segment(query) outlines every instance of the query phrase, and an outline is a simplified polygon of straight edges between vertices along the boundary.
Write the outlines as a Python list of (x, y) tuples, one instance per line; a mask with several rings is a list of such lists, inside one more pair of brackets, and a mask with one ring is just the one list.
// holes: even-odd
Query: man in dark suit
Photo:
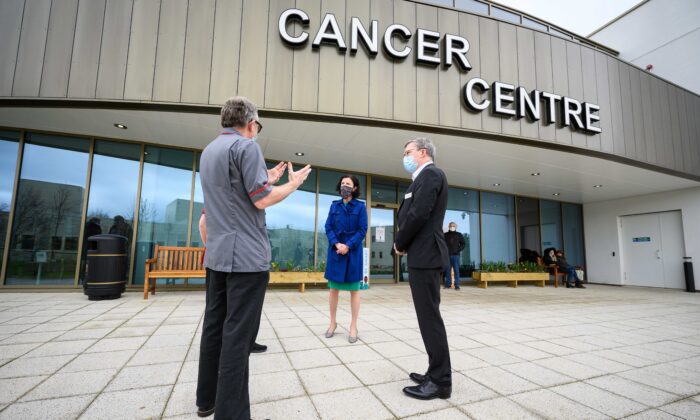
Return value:
[(400, 255), (407, 254), (407, 261), (410, 286), (421, 334), (429, 359), (428, 371), (424, 374), (412, 373), (408, 376), (419, 385), (403, 388), (404, 393), (411, 397), (419, 399), (447, 398), (451, 397), (451, 366), (446, 331), (439, 309), (440, 299), (440, 276), (449, 264), (449, 255), (442, 229), (448, 198), (448, 185), (445, 173), (434, 165), (435, 147), (431, 140), (424, 138), (417, 138), (406, 143), (404, 150), (404, 168), (412, 175), (413, 181), (405, 195), (398, 213), (398, 231), (395, 237), (394, 249)]

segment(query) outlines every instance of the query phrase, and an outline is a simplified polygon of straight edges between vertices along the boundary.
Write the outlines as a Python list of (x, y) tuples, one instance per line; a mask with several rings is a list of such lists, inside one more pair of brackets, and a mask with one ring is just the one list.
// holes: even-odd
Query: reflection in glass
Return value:
[(7, 285), (72, 285), (75, 278), (79, 237), (89, 154), (89, 142), (85, 139), (34, 134), (27, 134), (25, 143), (12, 231), (6, 281)]
[(521, 24), (520, 15), (511, 12), (497, 7), (491, 6), (491, 16), (495, 17), (501, 20), (514, 23)]
[[(193, 161), (193, 152), (159, 147), (146, 146), (145, 151), (137, 236), (133, 284), (143, 284), (144, 266), (145, 260), (152, 257), (155, 244), (171, 246), (187, 246), (189, 219), (189, 209), (192, 183)], [(164, 281), (167, 284), (174, 282), (169, 279)]]
[(372, 180), (372, 203), (386, 203), (397, 204), (397, 194), (396, 181), (373, 177)]
[[(203, 192), (201, 187), (201, 183), (199, 169), (201, 153), (196, 153), (196, 167), (194, 191), (194, 199), (191, 225), (192, 223), (191, 232), (190, 247), (204, 247), (205, 245), (199, 233), (199, 222), (204, 206)], [(201, 278), (192, 278), (188, 280), (188, 284), (205, 284), (205, 279)]]
[(479, 13), (485, 15), (489, 15), (488, 8), (488, 4), (475, 0), (455, 0), (455, 7), (462, 10)]
[(537, 252), (537, 255), (541, 255), (540, 244), (539, 210), (538, 206), (539, 200), (531, 198), (521, 197), (517, 197), (517, 218), (519, 247), (520, 255), (519, 260), (526, 262), (536, 262), (533, 252)]
[(6, 236), (13, 191), (16, 168), (17, 156), (19, 145), (19, 133), (0, 130), (0, 256), (4, 255), (5, 241)]
[(479, 195), (478, 191), (455, 188), (449, 188), (448, 195), (448, 204), (447, 209), (443, 223), (443, 230), (447, 232), (449, 223), (453, 222), (457, 224), (457, 232), (461, 233), (464, 237), (466, 245), (460, 255), (460, 278), (471, 277), (473, 271), (481, 262), (480, 249), (479, 206)]
[(583, 230), (582, 206), (577, 204), (562, 203), (563, 225), (563, 237), (564, 249), (567, 261), (570, 265), (579, 266), (583, 266), (585, 263)]
[[(317, 240), (317, 267), (325, 267), (328, 249), (328, 241), (325, 232), (325, 225), (332, 201), (341, 199), (340, 194), (335, 190), (341, 176), (345, 174), (340, 172), (328, 170), (320, 170), (319, 173), (320, 178), (319, 183), (318, 206), (317, 210), (318, 214), (318, 220), (317, 227), (318, 231)], [(366, 177), (363, 175), (353, 174), (359, 179), (360, 194), (358, 199), (364, 200), (366, 191)], [(368, 213), (371, 211), (368, 207)]]
[[(316, 195), (316, 182), (317, 170), (312, 170), (304, 184), (295, 192), (282, 202), (266, 209), (266, 221), (271, 250), (271, 262), (281, 270), (305, 270), (314, 268), (314, 250)], [(277, 184), (282, 185), (287, 182), (287, 171)], [(277, 162), (269, 162), (267, 167), (271, 168), (275, 166)]]
[(539, 30), (545, 32), (547, 32), (547, 26), (536, 21), (530, 19), (524, 16), (522, 18), (522, 24), (525, 26)]
[(514, 202), (514, 197), (508, 195), (489, 192), (482, 192), (482, 215), (483, 261), (500, 261), (508, 263), (516, 263), (515, 213)]
[(93, 235), (103, 233), (115, 234), (127, 237), (127, 250), (130, 250), (133, 233), (133, 222), (138, 184), (140, 152), (141, 146), (134, 144), (118, 143), (100, 140), (95, 142), (86, 224), (83, 235), (83, 240), (80, 277), (81, 281), (85, 277), (86, 255), (88, 245), (87, 238)]
[(370, 269), (370, 279), (392, 279), (395, 277), (394, 256), (392, 252), (394, 240), (395, 210), (391, 209), (372, 208), (372, 212), (370, 228), (371, 238)]
[(541, 226), (541, 231), (542, 241), (540, 249), (540, 253), (542, 253), (544, 249), (551, 247), (558, 249), (562, 249), (562, 244), (561, 239), (562, 235), (561, 212), (561, 203), (559, 202), (547, 200), (540, 200)]

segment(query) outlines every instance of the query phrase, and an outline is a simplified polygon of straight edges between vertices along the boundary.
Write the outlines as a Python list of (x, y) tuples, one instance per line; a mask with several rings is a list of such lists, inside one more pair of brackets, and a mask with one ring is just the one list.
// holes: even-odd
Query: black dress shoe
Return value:
[(587, 288), (581, 284), (578, 284), (574, 287), (584, 289)]
[(413, 372), (409, 374), (409, 378), (418, 384), (422, 384), (425, 380), (426, 379), (426, 375), (421, 374)]
[(434, 383), (431, 379), (427, 378), (422, 384), (403, 388), (403, 392), (410, 397), (423, 400), (429, 400), (437, 398), (444, 399), (450, 398), (451, 394), (451, 386), (441, 386)]
[(566, 286), (566, 288), (572, 288), (573, 286), (572, 285), (567, 283)]
[(251, 353), (262, 353), (266, 351), (267, 350), (267, 346), (256, 343), (254, 343), (251, 349)]
[(198, 407), (198, 409), (197, 413), (198, 417), (207, 417), (213, 414), (215, 410), (215, 406), (208, 408), (204, 408)]

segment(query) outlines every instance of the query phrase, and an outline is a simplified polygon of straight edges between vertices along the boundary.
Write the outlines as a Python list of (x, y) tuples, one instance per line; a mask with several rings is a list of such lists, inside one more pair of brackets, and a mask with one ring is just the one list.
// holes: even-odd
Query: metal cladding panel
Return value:
[(653, 114), (654, 116), (654, 102), (652, 102), (652, 87), (651, 85), (653, 77), (645, 73), (641, 73), (640, 76), (641, 92), (643, 121), (646, 147), (646, 161), (653, 164), (657, 163), (655, 139), (655, 132)]
[(629, 66), (623, 63), (619, 63), (618, 69), (619, 71), (620, 93), (622, 112), (622, 119), (625, 142), (625, 156), (632, 158), (637, 158), (637, 153), (632, 106), (632, 101), (630, 89), (630, 85)]
[(266, 58), (265, 50), (267, 43), (267, 33), (269, 13), (269, 0), (246, 0), (242, 12), (242, 19), (238, 87), (238, 94), (246, 97), (258, 105), (264, 103)]
[(600, 52), (595, 52), (596, 81), (598, 96), (598, 104), (600, 107), (599, 117), (600, 115), (601, 139), (601, 150), (604, 152), (612, 153), (614, 149), (614, 145), (612, 129), (611, 114), (610, 92), (608, 72), (607, 55)]
[[(537, 83), (534, 32), (525, 28), (517, 27), (518, 85), (522, 86), (529, 91), (536, 89)], [(539, 127), (538, 122), (531, 121), (527, 116), (519, 120), (521, 136), (538, 139), (539, 137)]]
[[(295, 50), (294, 54), (292, 86), (292, 108), (296, 110), (313, 112), (317, 111), (318, 105), (318, 86), (319, 54), (318, 50), (311, 49)], [(321, 12), (320, 2), (317, 0), (296, 0), (296, 7), (309, 13), (311, 21), (308, 28), (311, 38), (318, 31), (322, 19), (325, 14)], [(276, 21), (276, 18), (269, 19)]]
[[(567, 56), (567, 62), (568, 84), (569, 89), (568, 96), (582, 102), (584, 96), (582, 66), (581, 51), (581, 45), (570, 42), (566, 42)], [(568, 128), (572, 136), (572, 145), (580, 147), (587, 147), (587, 135), (580, 131), (576, 131), (571, 128)]]
[[(369, 115), (369, 59), (367, 55), (359, 52), (353, 56), (346, 52), (345, 65), (344, 98), (344, 111), (345, 115), (365, 116)], [(363, 22), (369, 22), (370, 6), (369, 0), (352, 0), (346, 2), (346, 18), (357, 17)]]
[(688, 99), (692, 104), (693, 108), (692, 115), (695, 117), (691, 118), (694, 122), (694, 135), (691, 135), (691, 151), (693, 166), (693, 173), (696, 175), (700, 175), (700, 118), (696, 118), (700, 113), (700, 97), (693, 95), (689, 95)]
[[(535, 72), (537, 81), (536, 88), (541, 91), (553, 92), (552, 56), (551, 53), (551, 37), (539, 32), (535, 32)], [(541, 140), (548, 141), (555, 141), (555, 132), (556, 126), (553, 124), (547, 124), (543, 117), (539, 122), (539, 136)], [(543, 105), (542, 112), (544, 113), (545, 109)]]
[[(345, 54), (334, 48), (322, 48), (319, 52), (319, 64), (318, 111), (324, 113), (343, 114), (344, 98), (344, 91), (338, 88), (344, 84), (345, 72)], [(334, 14), (343, 33), (346, 34), (350, 19), (346, 19), (345, 8), (345, 0), (322, 0), (322, 10), (328, 13)]]
[(644, 129), (644, 118), (642, 102), (642, 94), (640, 73), (631, 67), (629, 72), (630, 80), (631, 109), (634, 127), (636, 150), (636, 159), (642, 161), (646, 161), (647, 157), (646, 146), (646, 133)]
[(124, 92), (124, 99), (131, 100), (151, 100), (153, 91), (153, 80), (154, 74), (158, 33), (158, 26), (161, 4), (160, 0), (135, 0), (133, 8), (126, 77)]
[(107, 99), (113, 98), (122, 99), (123, 97), (129, 46), (129, 36), (131, 25), (133, 0), (108, 0), (106, 6), (102, 37), (97, 84), (96, 97)]
[[(417, 69), (417, 121), (421, 123), (438, 125), (440, 120), (439, 111), (439, 78), (437, 66), (428, 65), (416, 63)], [(422, 29), (433, 31), (438, 31), (438, 25), (437, 8), (420, 4), (416, 4), (416, 27)], [(416, 49), (413, 54), (417, 54)]]
[(661, 85), (655, 77), (650, 78), (652, 108), (652, 117), (654, 133), (654, 144), (656, 156), (655, 164), (664, 165), (666, 164), (665, 147), (665, 142), (664, 137), (666, 133), (662, 119), (663, 109), (661, 98)]
[[(507, 23), (499, 22), (498, 26), (499, 38), (498, 48), (499, 54), (500, 77), (499, 81), (515, 86), (518, 84), (518, 55), (516, 26)], [(507, 118), (503, 117), (502, 122), (502, 133), (516, 136), (520, 135), (520, 122), (513, 118)], [(507, 107), (515, 110), (515, 102)]]
[[(385, 56), (378, 56), (370, 60), (369, 75), (369, 116), (377, 118), (390, 119), (393, 117), (393, 92), (394, 88), (393, 73), (393, 60)], [(394, 0), (388, 0), (376, 1), (371, 1), (370, 10), (370, 20), (378, 20), (378, 42), (381, 47), (381, 36), (389, 25), (393, 22), (394, 6)], [(367, 52), (358, 50), (358, 54), (362, 54)], [(346, 42), (349, 40), (349, 33), (346, 37)], [(379, 54), (384, 54), (381, 50)], [(368, 21), (365, 25), (369, 25)]]
[(181, 96), (185, 41), (188, 4), (188, 0), (169, 0), (162, 2), (161, 6), (156, 57), (153, 93), (153, 99), (157, 101), (179, 102)]
[(35, 0), (26, 2), (22, 22), (21, 32), (12, 92), (13, 96), (35, 97), (39, 95), (41, 78), (51, 5), (51, 0)]
[(242, 0), (216, 0), (214, 31), (214, 37), (212, 51), (212, 57), (211, 78), (209, 92), (209, 104), (223, 104), (228, 98), (238, 94), (239, 64), (242, 18)]
[(681, 137), (679, 112), (678, 105), (678, 94), (680, 90), (674, 86), (670, 86), (669, 93), (669, 108), (671, 123), (671, 137), (673, 145), (673, 160), (675, 169), (681, 171), (683, 170), (683, 145)]
[[(450, 68), (443, 65), (438, 68), (439, 88), (438, 87), (439, 103), (439, 120), (440, 125), (455, 127), (461, 127), (460, 96), (461, 92), (460, 77), (461, 69), (453, 57), (453, 64)], [(459, 24), (459, 13), (448, 9), (438, 9), (438, 28), (440, 33), (459, 34), (460, 29)], [(447, 58), (442, 56), (445, 52), (441, 50), (441, 57), (443, 60)]]
[(17, 61), (17, 54), (25, 5), (25, 0), (4, 0), (0, 2), (0, 41), (0, 77), (0, 96), (8, 97), (12, 95), (13, 80)]
[[(265, 98), (264, 107), (272, 109), (283, 109), (288, 110), (292, 109), (292, 82), (294, 59), (294, 50), (281, 41), (278, 31), (278, 19), (274, 18), (279, 16), (284, 10), (290, 9), (295, 7), (295, 0), (277, 0), (270, 3), (270, 18), (268, 22), (267, 49), (267, 57), (265, 91)], [(292, 31), (292, 25), (290, 25), (290, 31)]]
[(688, 172), (692, 171), (693, 161), (692, 163), (691, 144), (691, 135), (689, 127), (690, 126), (689, 117), (687, 106), (687, 98), (688, 94), (683, 90), (679, 90), (677, 95), (679, 118), (680, 133), (681, 135), (683, 171)]
[[(480, 36), (479, 40), (480, 46), (481, 76), (488, 83), (500, 80), (499, 52), (498, 51), (499, 39), (498, 22), (487, 18), (479, 17)], [(490, 110), (485, 110), (481, 113), (483, 131), (501, 133), (501, 118), (493, 115)]]
[[(393, 68), (394, 73), (393, 76), (395, 89), (393, 95), (393, 118), (396, 120), (414, 122), (416, 121), (417, 105), (416, 67), (410, 58), (400, 60), (395, 60)], [(400, 22), (408, 27), (415, 27), (416, 21), (416, 4), (411, 2), (403, 1), (394, 1), (394, 22)], [(399, 41), (394, 40), (394, 44), (395, 48), (399, 48)], [(347, 57), (346, 60), (353, 60), (353, 57)]]
[[(567, 54), (566, 41), (552, 36), (551, 40), (553, 83), (553, 92), (561, 96), (565, 96), (569, 95)], [(572, 139), (571, 130), (561, 127), (560, 115), (557, 115), (557, 119), (555, 137), (557, 143), (572, 144)]]
[[(582, 100), (587, 103), (598, 104), (598, 92), (596, 76), (595, 54), (593, 49), (581, 46), (581, 53), (582, 76), (583, 84), (583, 95)], [(586, 143), (587, 148), (598, 151), (601, 151), (601, 134), (587, 134)], [(600, 122), (595, 124), (600, 128)]]
[[(467, 39), (471, 45), (467, 55), (472, 69), (467, 73), (460, 74), (460, 85), (462, 89), (470, 79), (477, 77), (481, 78), (480, 46), (479, 21), (479, 17), (464, 13), (460, 13), (459, 20), (459, 24), (460, 28), (459, 35)], [(462, 127), (480, 131), (482, 127), (481, 115), (468, 109), (464, 104), (464, 101), (460, 97), (461, 119)], [(476, 100), (482, 100), (485, 95), (475, 93)], [(460, 95), (463, 95), (460, 89)]]
[(204, 104), (208, 103), (213, 39), (215, 0), (190, 0), (187, 21), (187, 31), (185, 41), (184, 66), (183, 70), (181, 98), (181, 102)]
[(52, 4), (42, 72), (40, 91), (40, 97), (66, 97), (68, 92), (68, 82), (71, 66), (71, 59), (75, 34), (76, 20), (78, 9), (78, 0), (54, 0)]
[(75, 32), (75, 36), (68, 89), (68, 96), (76, 98), (95, 98), (100, 51), (101, 46), (106, 3), (105, 0), (82, 0), (79, 4)]
[(617, 156), (625, 156), (625, 142), (622, 109), (622, 104), (619, 69), (619, 61), (609, 56), (607, 60), (610, 95), (611, 118), (614, 152)]
[(658, 79), (656, 82), (660, 96), (656, 98), (660, 102), (661, 112), (656, 118), (660, 117), (662, 126), (662, 135), (656, 140), (661, 139), (663, 145), (662, 149), (663, 153), (662, 165), (669, 168), (674, 168), (674, 157), (672, 136), (671, 123), (671, 115), (669, 107), (669, 93), (670, 85), (666, 84)]

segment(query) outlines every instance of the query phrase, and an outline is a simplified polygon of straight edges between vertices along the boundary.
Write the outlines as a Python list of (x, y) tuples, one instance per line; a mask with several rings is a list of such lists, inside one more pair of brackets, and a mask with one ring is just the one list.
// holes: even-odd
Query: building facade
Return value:
[[(574, 36), (529, 17), (481, 1), (433, 2), (393, 0), (176, 0), (93, 1), (9, 0), (0, 2), (0, 96), (0, 201), (3, 287), (78, 287), (87, 235), (99, 232), (130, 232), (130, 285), (142, 284), (144, 260), (151, 257), (154, 244), (201, 246), (196, 224), (204, 204), (198, 177), (199, 152), (219, 133), (219, 106), (232, 95), (244, 95), (259, 105), (264, 129), (258, 140), (271, 165), (279, 159), (315, 167), (300, 192), (266, 212), (274, 264), (301, 270), (322, 270), (328, 245), (323, 225), (341, 173), (357, 174), (371, 218), (367, 238), (372, 278), (404, 279), (405, 263), (390, 255), (396, 212), (410, 179), (400, 164), (404, 141), (421, 135), (434, 139), (438, 149), (436, 163), (445, 170), (451, 187), (445, 226), (455, 220), (468, 245), (462, 255), (462, 275), (466, 277), (484, 261), (516, 262), (521, 250), (565, 249), (570, 262), (585, 266), (589, 282), (644, 285), (626, 274), (641, 259), (629, 245), (620, 221), (624, 216), (670, 212), (680, 217), (680, 238), (666, 240), (683, 246), (678, 256), (659, 248), (661, 266), (681, 266), (685, 254), (700, 262), (700, 225), (697, 216), (700, 206), (700, 97), (622, 61), (607, 47)], [(634, 238), (652, 238), (642, 246), (662, 246), (658, 234), (631, 233)], [(202, 284), (199, 280), (175, 279), (174, 284)], [(662, 279), (648, 286), (679, 287)]]

